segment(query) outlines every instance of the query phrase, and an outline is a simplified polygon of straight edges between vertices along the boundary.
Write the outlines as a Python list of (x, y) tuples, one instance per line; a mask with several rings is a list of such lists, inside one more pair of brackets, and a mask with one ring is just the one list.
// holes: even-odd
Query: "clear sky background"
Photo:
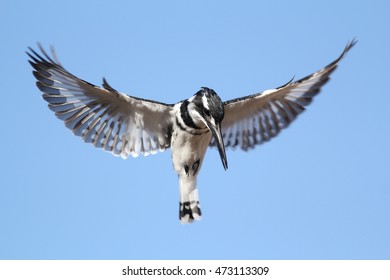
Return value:
[[(389, 115), (390, 93), (388, 89), (390, 56), (390, 1), (96, 1), (0, 1), (1, 65), (1, 115), (0, 259), (390, 259), (390, 119)], [(202, 86), (212, 87), (225, 100), (280, 86), (294, 76), (300, 78), (319, 69), (335, 59), (355, 36), (360, 41), (345, 58), (321, 93), (301, 116), (286, 130), (270, 142), (249, 152), (227, 150), (229, 169), (224, 172), (217, 150), (209, 150), (198, 179), (203, 221), (181, 226), (178, 219), (178, 179), (173, 170), (169, 151), (152, 156), (123, 160), (95, 148), (72, 135), (47, 107), (35, 85), (25, 50), (39, 42), (46, 46), (55, 46), (59, 59), (68, 70), (89, 82), (100, 85), (103, 75), (113, 87), (124, 93), (168, 103), (174, 103), (192, 96)]]

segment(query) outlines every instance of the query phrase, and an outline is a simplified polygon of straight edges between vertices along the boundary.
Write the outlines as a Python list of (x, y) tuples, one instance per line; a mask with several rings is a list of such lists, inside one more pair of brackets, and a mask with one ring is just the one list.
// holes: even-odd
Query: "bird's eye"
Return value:
[(204, 112), (206, 115), (206, 116), (210, 117), (210, 111), (206, 109), (205, 108)]

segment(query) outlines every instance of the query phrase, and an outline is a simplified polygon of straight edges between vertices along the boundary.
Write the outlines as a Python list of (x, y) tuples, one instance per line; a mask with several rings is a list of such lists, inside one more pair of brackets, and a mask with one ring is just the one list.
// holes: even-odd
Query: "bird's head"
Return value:
[(221, 99), (215, 91), (206, 87), (202, 87), (194, 96), (192, 102), (194, 106), (196, 113), (193, 117), (195, 123), (202, 124), (206, 126), (211, 132), (217, 144), (222, 163), (226, 171), (228, 167), (224, 144), (222, 135), (221, 130), (221, 123), (224, 117), (224, 105)]

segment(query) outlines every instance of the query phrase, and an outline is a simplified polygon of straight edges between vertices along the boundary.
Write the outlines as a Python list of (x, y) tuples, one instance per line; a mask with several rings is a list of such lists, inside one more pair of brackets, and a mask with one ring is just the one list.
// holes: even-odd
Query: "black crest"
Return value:
[(198, 111), (202, 116), (207, 117), (213, 117), (217, 124), (223, 121), (224, 115), (224, 105), (221, 99), (216, 92), (212, 89), (205, 87), (203, 87), (195, 94), (196, 96), (193, 102), (194, 102)]

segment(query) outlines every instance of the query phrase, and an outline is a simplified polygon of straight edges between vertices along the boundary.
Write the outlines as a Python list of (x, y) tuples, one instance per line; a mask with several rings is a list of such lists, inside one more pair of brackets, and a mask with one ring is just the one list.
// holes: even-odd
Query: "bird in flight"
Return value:
[(49, 107), (55, 114), (75, 135), (80, 137), (86, 142), (122, 158), (153, 154), (171, 148), (173, 167), (178, 175), (180, 196), (179, 217), (181, 223), (189, 223), (202, 218), (197, 187), (197, 176), (201, 168), (207, 147), (217, 147), (224, 169), (229, 168), (225, 148), (240, 148), (245, 151), (268, 141), (289, 125), (305, 108), (319, 92), (346, 53), (355, 45), (356, 41), (352, 39), (338, 58), (322, 69), (301, 79), (295, 81), (291, 80), (286, 84), (277, 88), (223, 102), (213, 89), (203, 87), (191, 97), (175, 104), (169, 104), (127, 95), (116, 90), (103, 78), (102, 87), (96, 86), (70, 73), (61, 64), (51, 48), (51, 56), (38, 44), (41, 54), (29, 47), (28, 55), (30, 63), (34, 69), (33, 74), (37, 80), (36, 84)]

